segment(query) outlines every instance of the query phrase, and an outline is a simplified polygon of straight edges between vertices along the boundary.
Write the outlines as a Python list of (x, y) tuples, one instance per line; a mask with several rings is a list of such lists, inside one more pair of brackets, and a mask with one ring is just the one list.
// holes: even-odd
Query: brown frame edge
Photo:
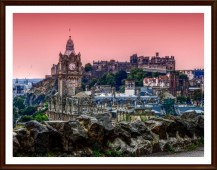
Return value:
[[(80, 1), (66, 0), (62, 1), (40, 0), (24, 0), (20, 1), (12, 0), (3, 0), (0, 2), (1, 16), (1, 22), (0, 30), (1, 28), (0, 51), (0, 139), (4, 139), (0, 141), (0, 169), (63, 169), (187, 169), (217, 169), (217, 156), (216, 158), (217, 150), (217, 117), (216, 113), (217, 111), (215, 103), (217, 100), (216, 86), (217, 68), (216, 64), (217, 62), (216, 50), (217, 44), (217, 34), (216, 36), (217, 29), (216, 25), (217, 15), (217, 4), (216, 0), (177, 0), (173, 1), (167, 0), (166, 1), (160, 0), (142, 0), (132, 1), (134, 0), (127, 1), (121, 0), (117, 1), (113, 0), (107, 1), (94, 1), (90, 0)], [(6, 116), (5, 109), (5, 66), (6, 68), (5, 61), (5, 23), (5, 7), (13, 5), (15, 6), (26, 5), (76, 5), (115, 5), (158, 5), (162, 6), (167, 5), (194, 5), (198, 6), (205, 5), (211, 6), (212, 10), (212, 38), (211, 36), (212, 44), (212, 60), (212, 84), (212, 115), (212, 161), (211, 165), (140, 165), (90, 165), (6, 165), (5, 162), (5, 114)]]

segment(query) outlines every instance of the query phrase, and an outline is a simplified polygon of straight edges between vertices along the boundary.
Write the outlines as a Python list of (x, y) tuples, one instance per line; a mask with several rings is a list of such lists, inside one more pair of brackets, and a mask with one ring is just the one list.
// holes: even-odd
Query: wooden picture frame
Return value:
[[(216, 46), (217, 38), (216, 31), (217, 2), (214, 0), (185, 0), (165, 1), (157, 0), (152, 1), (148, 0), (134, 1), (93, 1), (74, 1), (70, 0), (56, 1), (41, 0), (37, 1), (33, 0), (24, 0), (20, 1), (12, 0), (3, 0), (0, 2), (1, 12), (1, 36), (0, 55), (1, 53), (0, 62), (0, 127), (0, 168), (3, 169), (217, 169), (217, 156), (216, 158), (217, 150), (217, 118), (216, 111), (217, 113), (216, 104), (217, 99), (216, 94), (216, 76), (217, 78), (216, 71), (217, 73), (216, 66), (217, 61), (216, 50)], [(199, 165), (191, 164), (172, 164), (168, 165), (162, 164), (163, 165), (143, 164), (102, 164), (95, 164), (83, 165), (79, 164), (69, 165), (44, 165), (35, 164), (29, 165), (19, 164), (10, 165), (6, 163), (5, 154), (6, 156), (6, 150), (5, 148), (6, 144), (5, 140), (7, 131), (6, 121), (5, 120), (7, 115), (6, 110), (6, 102), (7, 98), (5, 90), (7, 85), (6, 82), (6, 67), (11, 67), (6, 64), (6, 26), (5, 27), (6, 19), (6, 6), (47, 6), (49, 5), (54, 6), (64, 6), (68, 5), (77, 6), (118, 6), (136, 6), (134, 5), (141, 6), (211, 6), (211, 28), (212, 32), (211, 43), (211, 67), (212, 72), (211, 79), (212, 92), (211, 99), (212, 105), (211, 112), (212, 110), (211, 120), (212, 126), (211, 139), (212, 147), (211, 164), (197, 164)]]

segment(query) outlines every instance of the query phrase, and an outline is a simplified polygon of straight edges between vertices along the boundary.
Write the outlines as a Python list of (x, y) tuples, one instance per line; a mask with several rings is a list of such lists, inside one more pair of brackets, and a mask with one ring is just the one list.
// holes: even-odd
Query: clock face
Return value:
[(70, 64), (69, 65), (69, 69), (71, 70), (75, 70), (75, 65), (76, 64), (72, 63)]

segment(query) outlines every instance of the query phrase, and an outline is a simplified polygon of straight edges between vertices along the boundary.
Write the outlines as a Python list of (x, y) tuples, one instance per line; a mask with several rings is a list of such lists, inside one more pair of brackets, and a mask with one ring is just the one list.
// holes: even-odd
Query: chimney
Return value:
[(136, 90), (136, 93), (137, 97), (140, 97), (141, 88), (140, 90), (139, 86)]
[(91, 90), (91, 97), (93, 98), (95, 95), (95, 87), (92, 87)]
[(112, 87), (112, 95), (115, 99), (115, 87)]
[(87, 84), (85, 87), (85, 91), (88, 91), (89, 90), (89, 86)]

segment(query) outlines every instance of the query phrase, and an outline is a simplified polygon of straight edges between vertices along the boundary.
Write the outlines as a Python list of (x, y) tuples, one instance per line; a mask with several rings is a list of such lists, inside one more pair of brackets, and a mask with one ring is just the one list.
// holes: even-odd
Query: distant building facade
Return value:
[(23, 83), (20, 83), (18, 79), (16, 79), (14, 84), (13, 85), (13, 97), (24, 95), (26, 93), (27, 93), (32, 86), (32, 83), (27, 81), (29, 80), (27, 79), (25, 79)]
[(155, 78), (144, 78), (143, 82), (143, 86), (147, 86), (156, 87), (154, 86), (163, 87), (169, 87), (169, 77), (166, 75), (162, 75), (164, 76), (160, 76)]
[[(107, 61), (93, 61), (93, 65), (92, 76), (95, 77), (100, 77), (104, 75), (102, 74), (109, 73), (115, 73), (121, 70), (128, 72), (133, 68), (140, 68), (147, 72), (157, 72), (165, 74), (169, 71), (171, 71), (175, 70), (175, 60), (174, 56), (168, 57), (170, 56), (160, 57), (158, 52), (157, 51), (156, 56), (148, 57), (150, 56), (137, 56), (137, 54), (132, 54), (134, 55), (130, 56), (130, 62), (126, 61), (127, 62), (121, 62), (113, 60)], [(55, 70), (55, 66), (53, 69)]]
[(137, 66), (138, 68), (142, 68), (144, 71), (151, 72), (168, 73), (166, 72), (175, 70), (175, 60), (174, 56), (168, 57), (170, 56), (161, 57), (159, 56), (159, 52), (157, 52), (156, 55), (151, 57), (147, 56), (137, 56), (137, 54), (133, 54), (130, 58), (130, 63), (133, 65)]
[(128, 72), (130, 71), (132, 67), (131, 66), (130, 62), (121, 62), (113, 60), (109, 60), (111, 61), (93, 61), (93, 66), (92, 73), (93, 77), (97, 77), (97, 78), (102, 76), (106, 73), (115, 73), (122, 70)]

